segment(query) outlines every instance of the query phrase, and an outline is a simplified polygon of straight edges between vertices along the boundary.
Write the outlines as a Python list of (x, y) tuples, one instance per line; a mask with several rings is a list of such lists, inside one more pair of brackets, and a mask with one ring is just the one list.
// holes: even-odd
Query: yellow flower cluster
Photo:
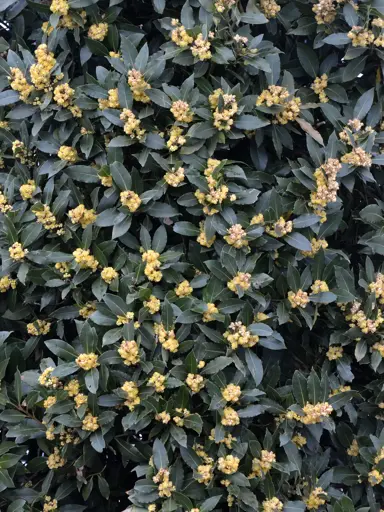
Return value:
[(96, 305), (94, 302), (87, 302), (79, 311), (80, 316), (85, 319), (89, 318), (93, 313), (97, 310)]
[(223, 337), (230, 343), (232, 350), (236, 350), (240, 345), (240, 347), (249, 348), (255, 346), (259, 340), (259, 336), (251, 334), (243, 323), (238, 321), (232, 323), (228, 326), (228, 330), (224, 332)]
[(124, 360), (124, 364), (128, 366), (136, 365), (140, 360), (139, 352), (139, 348), (135, 340), (123, 340), (118, 350), (120, 357)]
[(98, 359), (98, 355), (94, 353), (82, 353), (77, 357), (75, 361), (78, 366), (83, 369), (83, 370), (88, 371), (99, 366)]
[(219, 441), (216, 441), (215, 436), (215, 429), (212, 429), (209, 438), (209, 440), (213, 441), (217, 444), (225, 444), (225, 446), (229, 449), (233, 448), (232, 447), (232, 443), (235, 442), (238, 440), (229, 433), (225, 433), (225, 434), (224, 438)]
[(141, 200), (139, 196), (134, 191), (130, 190), (125, 190), (127, 191), (122, 191), (120, 194), (120, 200), (122, 204), (122, 205), (127, 207), (131, 213), (134, 213), (140, 206), (142, 201)]
[(201, 32), (195, 39), (191, 48), (192, 55), (200, 61), (208, 60), (212, 58), (212, 54), (210, 50), (211, 44), (208, 40), (205, 40), (203, 35)]
[(176, 18), (172, 20), (172, 25), (176, 27), (176, 28), (172, 30), (171, 35), (171, 39), (175, 44), (181, 48), (185, 48), (189, 46), (194, 42), (193, 37), (189, 36), (184, 26), (179, 24), (179, 22)]
[(351, 321), (350, 327), (359, 327), (364, 334), (372, 333), (376, 332), (378, 327), (384, 322), (384, 319), (382, 315), (382, 311), (378, 308), (376, 319), (368, 319), (364, 311), (360, 309), (360, 303), (354, 302), (348, 315), (345, 317), (347, 321)]
[(99, 41), (103, 41), (107, 35), (108, 31), (108, 24), (106, 23), (98, 23), (100, 24), (95, 24), (90, 26), (88, 32), (88, 37), (91, 39)]
[(39, 384), (47, 388), (51, 388), (54, 389), (59, 388), (61, 384), (58, 378), (51, 375), (55, 368), (51, 367), (47, 367), (38, 378)]
[(380, 273), (378, 273), (376, 277), (376, 280), (368, 285), (368, 287), (371, 293), (374, 293), (376, 298), (379, 299), (379, 304), (384, 304), (384, 275)]
[(21, 196), (23, 200), (27, 200), (31, 198), (36, 189), (36, 185), (34, 180), (28, 180), (26, 184), (21, 185), (19, 191)]
[(331, 346), (328, 350), (326, 354), (327, 358), (330, 360), (335, 360), (340, 359), (343, 355), (343, 347), (341, 346)]
[(265, 450), (262, 450), (260, 458), (254, 458), (252, 462), (252, 472), (248, 478), (262, 477), (266, 475), (271, 470), (273, 462), (276, 462), (276, 456), (274, 452)]
[(314, 208), (315, 212), (321, 217), (321, 222), (325, 222), (326, 218), (324, 214), (324, 209), (328, 204), (337, 201), (337, 192), (339, 188), (339, 185), (336, 179), (338, 171), (342, 168), (339, 159), (329, 158), (327, 161), (315, 170), (314, 177), (316, 181), (316, 190), (311, 193), (309, 205), (310, 207)]
[(166, 377), (157, 372), (154, 372), (154, 373), (148, 381), (148, 385), (154, 387), (156, 392), (160, 393), (164, 392), (165, 388)]
[(102, 185), (106, 187), (112, 187), (113, 183), (113, 179), (111, 175), (107, 176), (99, 176), (101, 181)]
[(308, 509), (311, 510), (315, 510), (326, 503), (325, 498), (327, 497), (327, 493), (321, 488), (323, 487), (316, 487), (310, 494), (307, 499), (304, 500)]
[(42, 224), (46, 230), (58, 230), (58, 234), (62, 234), (62, 224), (57, 222), (55, 215), (51, 211), (49, 205), (43, 205), (43, 209), (34, 211), (38, 223)]
[(74, 398), (76, 409), (80, 408), (82, 405), (87, 404), (87, 396), (82, 393), (78, 393)]
[(290, 303), (292, 308), (299, 308), (297, 307), (305, 308), (308, 303), (309, 303), (309, 298), (307, 292), (302, 291), (304, 290), (299, 289), (296, 293), (292, 291), (289, 291), (288, 295), (288, 299)]
[(74, 148), (70, 146), (61, 146), (58, 151), (58, 156), (60, 159), (69, 163), (75, 163), (78, 159), (78, 154), (75, 148)]
[(16, 261), (19, 261), (23, 259), (28, 252), (28, 250), (27, 249), (23, 249), (21, 243), (17, 242), (15, 242), (9, 249), (10, 258)]
[(301, 99), (296, 97), (284, 104), (284, 109), (276, 115), (276, 118), (279, 123), (283, 125), (287, 124), (288, 122), (292, 122), (296, 120), (300, 113)]
[(226, 401), (234, 402), (238, 402), (240, 398), (241, 394), (241, 390), (240, 386), (234, 384), (230, 384), (221, 390), (222, 396)]
[(266, 17), (268, 19), (275, 18), (278, 14), (280, 12), (281, 8), (275, 0), (260, 0), (260, 6), (261, 10)]
[(351, 41), (353, 47), (366, 47), (374, 41), (375, 37), (371, 30), (367, 30), (363, 27), (359, 26), (353, 26), (351, 30), (347, 34)]
[(0, 293), (4, 293), (10, 289), (16, 289), (17, 283), (18, 282), (14, 279), (11, 279), (10, 276), (4, 276), (0, 278)]
[(234, 246), (237, 249), (248, 246), (248, 240), (246, 240), (246, 232), (240, 224), (235, 224), (228, 229), (228, 235), (224, 236), (224, 240), (230, 245)]
[(123, 316), (124, 315), (119, 315), (117, 316), (116, 325), (120, 326), (128, 323), (134, 318), (134, 313), (132, 312), (128, 312)]
[(331, 415), (333, 411), (333, 407), (327, 402), (320, 402), (314, 405), (307, 403), (303, 408), (304, 416), (298, 416), (298, 420), (302, 423), (306, 425), (310, 425), (323, 422), (322, 421), (326, 418)]
[(287, 221), (282, 217), (280, 217), (273, 225), (272, 227), (268, 226), (266, 227), (266, 231), (269, 235), (274, 237), (277, 238), (284, 236), (289, 233), (291, 233), (293, 228), (293, 224), (292, 221)]
[(68, 278), (71, 276), (70, 271), (70, 267), (69, 263), (65, 262), (57, 262), (55, 265), (55, 269), (59, 271), (62, 275), (64, 278)]
[(90, 254), (90, 250), (89, 249), (85, 250), (80, 248), (77, 248), (73, 253), (73, 255), (77, 264), (83, 269), (90, 269), (94, 272), (95, 272), (99, 264), (99, 262)]
[(303, 436), (301, 434), (297, 434), (291, 438), (292, 441), (299, 449), (306, 445), (307, 441), (307, 439)]
[(146, 307), (149, 311), (152, 315), (153, 314), (157, 313), (160, 309), (160, 300), (153, 295), (151, 295), (148, 300), (143, 302), (144, 307)]
[(190, 285), (189, 281), (185, 280), (184, 279), (175, 289), (175, 293), (178, 297), (183, 298), (181, 297), (186, 297), (192, 294), (193, 290), (193, 289)]
[(79, 394), (80, 388), (80, 384), (78, 380), (76, 379), (72, 379), (65, 385), (64, 390), (67, 391), (69, 397), (74, 397)]
[(357, 457), (359, 454), (359, 447), (356, 439), (353, 439), (352, 443), (351, 444), (347, 450), (348, 455), (352, 456), (353, 457)]
[(195, 196), (200, 204), (204, 205), (203, 212), (207, 215), (213, 215), (219, 211), (218, 209), (213, 207), (212, 205), (221, 204), (227, 197), (229, 188), (225, 184), (221, 184), (219, 180), (221, 177), (219, 171), (215, 172), (220, 164), (220, 160), (208, 159), (207, 164), (207, 168), (203, 171), (209, 188), (209, 192), (205, 193), (199, 190), (195, 191)]
[(216, 238), (215, 234), (211, 239), (208, 240), (206, 236), (204, 226), (204, 222), (200, 222), (200, 233), (197, 238), (197, 242), (202, 246), (209, 248), (213, 245), (216, 239)]
[(118, 276), (118, 272), (112, 267), (105, 267), (102, 271), (101, 273), (101, 277), (106, 283), (111, 284), (113, 280), (117, 278)]
[(251, 225), (263, 225), (264, 223), (264, 217), (262, 213), (261, 213), (252, 217), (251, 221), (250, 222)]
[(215, 320), (214, 315), (218, 314), (219, 312), (218, 308), (216, 307), (214, 303), (207, 303), (206, 306), (207, 307), (206, 311), (203, 312), (203, 316), (202, 319), (204, 323), (210, 322)]
[(356, 147), (350, 152), (346, 154), (341, 157), (341, 162), (346, 163), (350, 165), (356, 166), (369, 167), (372, 165), (372, 159), (370, 154), (366, 152), (362, 147)]
[(312, 293), (315, 294), (316, 294), (329, 291), (329, 288), (326, 282), (321, 280), (316, 280), (311, 286)]
[(181, 127), (173, 125), (170, 129), (169, 134), (169, 138), (166, 144), (170, 152), (174, 152), (176, 151), (182, 146), (186, 143), (186, 139), (183, 135), (183, 130)]
[(175, 410), (178, 415), (173, 417), (173, 420), (177, 426), (182, 427), (184, 426), (184, 419), (189, 416), (190, 416), (191, 412), (187, 409), (176, 408)]
[(220, 457), (218, 460), (218, 468), (222, 473), (230, 475), (231, 474), (235, 473), (238, 469), (240, 461), (240, 459), (239, 458), (232, 455), (227, 455), (224, 457)]
[[(233, 117), (235, 116), (238, 110), (238, 105), (236, 100), (236, 96), (232, 94), (226, 94), (223, 90), (219, 88), (214, 91), (209, 97), (209, 103), (213, 112), (213, 123), (216, 128), (220, 131), (228, 131), (232, 128), (234, 121)], [(219, 105), (221, 98), (223, 105)]]
[(265, 106), (270, 107), (274, 105), (281, 105), (285, 104), (290, 95), (288, 90), (285, 87), (273, 85), (268, 87), (268, 89), (263, 90), (256, 100), (256, 106)]
[(149, 96), (145, 92), (146, 90), (151, 89), (151, 85), (145, 81), (143, 74), (139, 71), (135, 69), (128, 70), (128, 84), (131, 89), (134, 100), (144, 103), (149, 103), (151, 100)]
[(85, 208), (84, 204), (80, 204), (75, 208), (68, 212), (68, 216), (69, 216), (73, 225), (79, 223), (83, 229), (96, 221), (97, 216), (94, 210)]
[(384, 343), (378, 342), (377, 342), (372, 346), (372, 350), (374, 350), (378, 351), (382, 358), (383, 356), (384, 358)]
[(124, 122), (124, 132), (133, 139), (137, 138), (139, 141), (143, 138), (145, 134), (145, 129), (140, 128), (141, 123), (139, 119), (137, 119), (134, 113), (130, 109), (124, 108), (120, 115), (120, 119)]
[(382, 473), (376, 469), (372, 469), (368, 474), (368, 481), (371, 486), (379, 485), (382, 481), (383, 481), (384, 477)]
[[(51, 72), (54, 67), (56, 63), (53, 52), (50, 52), (46, 44), (40, 44), (34, 53), (38, 62), (30, 67), (30, 72), (31, 80), (37, 90), (43, 90), (47, 92), (51, 89)], [(59, 75), (55, 78), (62, 78), (63, 75)]]
[(163, 423), (163, 424), (167, 424), (171, 421), (171, 417), (170, 414), (165, 411), (163, 411), (161, 412), (156, 414), (155, 417), (156, 420)]
[(209, 463), (209, 464), (200, 465), (198, 466), (196, 471), (198, 476), (197, 481), (206, 485), (209, 485), (213, 477), (213, 465)]
[(325, 250), (328, 246), (328, 242), (325, 240), (320, 239), (312, 238), (311, 243), (311, 247), (312, 247), (311, 251), (301, 251), (302, 254), (307, 257), (314, 258), (314, 257), (321, 249)]
[(145, 270), (144, 268), (144, 273), (150, 281), (159, 282), (162, 278), (162, 273), (158, 270), (162, 264), (159, 259), (160, 255), (157, 251), (149, 250), (142, 253), (142, 261), (146, 263)]
[(64, 466), (66, 462), (64, 458), (62, 458), (59, 449), (55, 446), (53, 453), (49, 455), (47, 461), (47, 465), (49, 469), (58, 469)]
[(69, 9), (69, 5), (68, 0), (52, 0), (50, 7), (51, 12), (59, 15), (64, 16), (68, 15)]
[(43, 406), (45, 409), (49, 409), (51, 407), (56, 404), (57, 400), (55, 396), (49, 396), (45, 401), (44, 399)]
[(92, 432), (96, 431), (99, 427), (98, 421), (98, 417), (94, 416), (90, 413), (88, 413), (83, 420), (82, 425), (82, 429), (86, 431), (90, 431)]
[(171, 187), (176, 187), (181, 183), (184, 181), (185, 176), (183, 167), (178, 167), (177, 169), (173, 168), (164, 175), (164, 179), (168, 185), (173, 186)]
[(75, 93), (75, 90), (70, 87), (69, 84), (65, 83), (55, 87), (54, 92), (54, 101), (59, 105), (65, 108), (69, 107), (72, 103), (73, 98)]
[(22, 71), (18, 68), (12, 67), (10, 70), (11, 74), (9, 78), (11, 88), (19, 93), (21, 101), (26, 102), (31, 94), (34, 90), (33, 86), (29, 84), (25, 76)]
[(328, 78), (327, 74), (324, 74), (320, 76), (322, 77), (317, 77), (311, 85), (311, 89), (319, 96), (319, 99), (321, 103), (325, 103), (329, 101), (329, 100), (324, 91), (328, 86)]
[(229, 10), (232, 6), (236, 4), (236, 0), (217, 0), (214, 4), (214, 6), (215, 8), (218, 13), (222, 13), (227, 10)]
[(158, 484), (158, 490), (159, 496), (165, 498), (165, 497), (169, 498), (176, 489), (171, 480), (170, 479), (170, 474), (168, 470), (161, 468), (157, 474), (153, 478), (154, 483)]
[(154, 324), (154, 331), (157, 336), (160, 343), (165, 350), (169, 350), (170, 352), (174, 353), (178, 351), (179, 343), (175, 336), (174, 330), (167, 331), (164, 327), (162, 323), (160, 324)]
[(194, 393), (197, 393), (206, 386), (203, 377), (197, 374), (195, 374), (189, 373), (185, 381), (187, 385)]
[(23, 164), (27, 164), (32, 165), (33, 163), (32, 152), (27, 149), (24, 143), (19, 140), (15, 140), (12, 144), (12, 151), (14, 156)]
[(249, 289), (251, 285), (251, 274), (248, 273), (238, 272), (234, 278), (230, 281), (227, 283), (227, 287), (232, 291), (238, 294), (238, 292), (237, 288), (239, 288), (245, 291)]
[(100, 110), (104, 110), (109, 108), (114, 109), (119, 109), (120, 107), (119, 99), (118, 94), (118, 89), (117, 88), (108, 90), (108, 99), (98, 99), (99, 108)]
[(51, 499), (51, 497), (49, 496), (45, 496), (45, 502), (43, 506), (43, 512), (52, 512), (57, 510), (58, 505), (58, 501), (55, 499)]
[(171, 107), (170, 110), (174, 117), (176, 121), (182, 122), (185, 123), (189, 123), (193, 121), (193, 113), (190, 108), (189, 104), (187, 102), (180, 100), (178, 100), (173, 102)]
[(237, 413), (233, 408), (229, 407), (225, 407), (223, 411), (223, 415), (221, 419), (221, 424), (225, 426), (234, 426), (239, 425), (240, 421), (240, 419)]
[(126, 400), (124, 404), (129, 407), (129, 408), (132, 412), (136, 406), (140, 404), (139, 390), (137, 385), (135, 382), (131, 381), (126, 381), (121, 388), (126, 394)]
[(11, 210), (12, 210), (12, 206), (8, 204), (8, 202), (6, 197), (1, 191), (0, 194), (0, 212), (2, 213), (6, 213)]
[(311, 10), (317, 15), (315, 17), (317, 24), (330, 24), (335, 20), (337, 12), (334, 4), (333, 0), (320, 0)]
[(32, 323), (28, 323), (27, 326), (27, 332), (32, 336), (44, 335), (49, 333), (51, 325), (51, 323), (47, 321), (38, 319)]
[(273, 498), (263, 501), (262, 505), (263, 507), (263, 512), (280, 512), (283, 510), (284, 506), (282, 502), (276, 497), (273, 497)]

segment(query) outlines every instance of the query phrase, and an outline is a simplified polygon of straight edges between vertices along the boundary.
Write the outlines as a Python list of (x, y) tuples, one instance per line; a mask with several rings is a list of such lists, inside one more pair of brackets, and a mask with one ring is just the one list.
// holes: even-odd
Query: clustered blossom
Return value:
[(351, 30), (347, 34), (351, 40), (352, 46), (357, 47), (366, 47), (374, 41), (375, 37), (372, 31), (367, 30), (363, 27), (359, 26), (353, 26)]
[(139, 348), (135, 340), (124, 340), (123, 341), (118, 349), (118, 352), (123, 361), (125, 365), (130, 366), (138, 364), (140, 360), (139, 352)]
[(170, 152), (174, 152), (178, 150), (182, 146), (186, 143), (186, 139), (183, 134), (183, 129), (179, 126), (174, 125), (170, 128), (169, 133), (169, 138), (166, 144)]
[(251, 274), (248, 273), (238, 272), (236, 276), (230, 281), (227, 283), (227, 287), (232, 291), (239, 295), (238, 290), (239, 289), (243, 291), (247, 291), (251, 286)]
[(123, 403), (132, 411), (138, 405), (139, 405), (141, 401), (139, 395), (139, 391), (138, 387), (136, 383), (132, 381), (126, 381), (121, 388), (123, 392), (124, 392), (126, 397), (126, 401)]
[(217, 0), (214, 4), (214, 6), (216, 10), (218, 13), (222, 13), (225, 11), (230, 9), (236, 4), (236, 0)]
[(252, 472), (248, 478), (263, 477), (268, 474), (271, 469), (274, 462), (276, 462), (276, 456), (274, 452), (266, 450), (262, 450), (259, 458), (254, 458), (252, 462)]
[(164, 179), (167, 184), (173, 187), (177, 187), (178, 185), (184, 181), (185, 176), (183, 167), (178, 167), (177, 169), (173, 168), (164, 175)]
[(349, 164), (349, 165), (365, 167), (370, 167), (372, 164), (372, 158), (370, 154), (365, 151), (362, 147), (353, 148), (351, 152), (344, 154), (341, 158), (341, 162)]
[(140, 206), (142, 201), (141, 200), (138, 194), (131, 190), (126, 190), (120, 193), (120, 200), (122, 205), (127, 207), (131, 213), (134, 213)]
[(17, 285), (17, 281), (15, 279), (11, 279), (10, 276), (7, 275), (0, 278), (0, 293), (4, 293), (10, 289), (16, 289)]
[(293, 226), (293, 225), (292, 221), (287, 221), (282, 217), (281, 217), (273, 224), (272, 228), (271, 226), (267, 226), (266, 228), (266, 232), (271, 236), (278, 238), (286, 235), (292, 232)]
[(268, 19), (275, 18), (278, 14), (280, 12), (281, 8), (275, 0), (260, 0), (260, 6), (261, 10), (266, 17)]
[(153, 480), (158, 486), (158, 492), (160, 497), (165, 497), (169, 498), (176, 489), (171, 480), (170, 479), (170, 472), (166, 469), (162, 468), (153, 478)]
[[(213, 112), (213, 123), (216, 128), (220, 131), (230, 131), (234, 123), (234, 117), (238, 110), (238, 106), (235, 94), (224, 93), (223, 89), (216, 89), (208, 98), (211, 108)], [(219, 107), (220, 98), (223, 103), (223, 108)]]
[(243, 247), (248, 246), (248, 241), (246, 238), (246, 232), (240, 224), (235, 224), (228, 229), (228, 235), (224, 236), (224, 240), (230, 245), (231, 245), (237, 249), (239, 249)]
[(28, 250), (23, 248), (20, 242), (16, 242), (10, 247), (9, 248), (9, 252), (10, 258), (16, 261), (18, 261), (23, 260), (25, 256), (28, 252)]
[(90, 250), (88, 249), (86, 250), (79, 248), (73, 252), (73, 256), (75, 260), (75, 261), (79, 266), (80, 268), (85, 269), (91, 269), (94, 273), (98, 267), (99, 263), (95, 258), (94, 256), (90, 254)]
[(44, 335), (49, 333), (51, 327), (51, 323), (47, 321), (38, 319), (33, 322), (27, 324), (27, 333), (33, 336)]
[(343, 355), (343, 347), (341, 346), (336, 346), (336, 345), (330, 347), (327, 352), (326, 355), (329, 360), (335, 360), (340, 359)]
[(317, 253), (322, 249), (325, 250), (328, 246), (327, 240), (312, 238), (311, 243), (311, 251), (301, 251), (303, 255), (307, 257), (314, 258)]
[(145, 129), (141, 128), (141, 122), (130, 109), (124, 108), (120, 115), (120, 119), (124, 122), (124, 132), (131, 138), (140, 140), (144, 137), (145, 133)]
[(321, 280), (316, 280), (311, 286), (312, 293), (315, 294), (321, 293), (329, 291), (329, 288), (326, 282)]
[(86, 371), (88, 371), (99, 366), (97, 354), (93, 353), (83, 353), (78, 356), (75, 361), (77, 365), (81, 368)]
[(322, 77), (317, 77), (314, 81), (311, 86), (311, 88), (319, 97), (319, 101), (322, 103), (327, 103), (329, 100), (325, 92), (325, 90), (328, 86), (328, 78), (327, 74), (324, 74), (320, 76)]
[(142, 261), (146, 263), (144, 273), (150, 281), (159, 282), (162, 278), (162, 272), (158, 269), (161, 267), (161, 263), (159, 259), (160, 255), (157, 251), (149, 250), (142, 253)]
[(214, 321), (215, 319), (214, 315), (215, 315), (219, 313), (219, 309), (216, 307), (214, 303), (207, 303), (206, 306), (207, 310), (203, 312), (203, 316), (202, 321), (206, 323), (209, 322)]
[(106, 99), (100, 99), (98, 100), (99, 108), (100, 110), (104, 110), (109, 108), (112, 109), (119, 109), (120, 107), (119, 97), (117, 88), (113, 89), (108, 90), (108, 98)]
[(232, 402), (238, 402), (240, 398), (241, 394), (241, 390), (240, 386), (232, 384), (229, 384), (223, 389), (221, 391), (224, 400)]
[(322, 487), (317, 487), (313, 490), (312, 490), (308, 497), (305, 501), (306, 505), (309, 510), (317, 510), (318, 508), (326, 503), (325, 498), (327, 497), (327, 493), (324, 491)]
[(223, 336), (228, 342), (233, 350), (235, 350), (240, 346), (246, 348), (250, 348), (256, 345), (259, 341), (259, 336), (253, 335), (248, 331), (246, 326), (240, 321), (230, 323), (228, 330), (224, 332)]
[(29, 97), (34, 90), (34, 86), (29, 84), (23, 72), (18, 68), (12, 67), (10, 70), (11, 74), (9, 78), (11, 88), (16, 91), (19, 92), (21, 101), (26, 102), (28, 101)]
[(295, 120), (300, 113), (300, 108), (301, 102), (300, 98), (295, 98), (289, 99), (291, 95), (287, 89), (281, 86), (272, 85), (261, 92), (256, 101), (256, 106), (265, 106), (270, 107), (275, 105), (278, 106), (283, 107), (281, 111), (276, 114), (276, 121), (283, 125)]
[(193, 289), (190, 285), (189, 281), (185, 280), (184, 279), (175, 289), (175, 294), (179, 297), (186, 297), (192, 294), (193, 290)]
[(162, 375), (157, 372), (154, 372), (154, 373), (148, 381), (148, 385), (154, 387), (156, 392), (159, 393), (163, 393), (165, 390), (166, 377)]
[(379, 299), (379, 304), (384, 304), (384, 276), (382, 273), (378, 273), (374, 282), (370, 283), (369, 282), (368, 288), (370, 292), (375, 294), (376, 299)]
[(101, 277), (106, 283), (111, 284), (113, 280), (117, 278), (118, 276), (118, 272), (112, 267), (105, 267), (102, 271), (101, 273)]
[[(349, 327), (353, 327), (357, 326), (365, 334), (371, 333), (375, 333), (380, 326), (384, 321), (381, 309), (378, 308), (376, 318), (372, 319), (367, 317), (364, 311), (360, 308), (362, 304), (356, 301), (352, 305), (349, 312), (345, 317), (347, 321), (351, 322)], [(375, 349), (375, 345), (379, 344), (375, 344), (372, 348)]]
[(320, 0), (312, 9), (315, 14), (316, 14), (315, 18), (318, 24), (330, 24), (335, 20), (337, 12), (334, 4), (333, 0)]
[(185, 123), (189, 123), (193, 121), (193, 113), (190, 108), (189, 104), (187, 102), (180, 100), (178, 100), (173, 102), (171, 107), (170, 110), (174, 117), (176, 121), (182, 122)]
[(222, 181), (222, 177), (220, 171), (220, 167), (221, 161), (214, 159), (208, 159), (206, 169), (204, 170), (204, 174), (209, 190), (208, 194), (198, 189), (195, 193), (195, 196), (198, 201), (203, 207), (203, 212), (207, 215), (212, 216), (220, 210), (215, 205), (221, 205), (227, 197), (229, 189)]
[(31, 199), (36, 189), (36, 184), (34, 180), (28, 180), (26, 184), (25, 182), (22, 186), (21, 184), (19, 191), (21, 196), (24, 201)]
[(151, 314), (153, 314), (157, 313), (160, 309), (160, 300), (156, 297), (153, 295), (151, 295), (148, 300), (149, 301), (144, 301), (143, 305), (148, 309)]
[(202, 389), (203, 389), (205, 385), (204, 383), (204, 379), (201, 375), (189, 373), (187, 376), (186, 383), (189, 388), (195, 393), (197, 393)]
[(72, 224), (80, 224), (83, 229), (89, 225), (95, 222), (97, 217), (95, 211), (92, 209), (86, 209), (84, 204), (80, 204), (75, 208), (69, 211), (68, 215), (71, 220)]
[(180, 24), (178, 20), (177, 19), (173, 19), (172, 21), (172, 25), (176, 27), (176, 28), (172, 30), (171, 34), (171, 38), (174, 43), (181, 48), (185, 48), (190, 46), (193, 43), (194, 39), (189, 35), (188, 34), (184, 26)]
[(128, 70), (128, 84), (132, 92), (134, 100), (143, 103), (149, 103), (151, 100), (149, 96), (144, 92), (151, 89), (151, 85), (147, 82), (145, 80), (143, 75), (140, 71), (135, 69)]
[(69, 163), (76, 163), (78, 159), (78, 154), (76, 149), (70, 146), (61, 146), (58, 152), (58, 156), (60, 159)]
[(108, 34), (108, 30), (109, 28), (107, 23), (98, 23), (100, 24), (95, 24), (90, 26), (88, 32), (88, 37), (91, 39), (98, 41), (103, 41), (107, 35)]
[(289, 291), (288, 295), (288, 299), (290, 303), (292, 308), (305, 308), (309, 302), (309, 300), (308, 293), (300, 289), (297, 292)]
[(339, 188), (339, 184), (337, 181), (337, 174), (340, 170), (342, 166), (338, 159), (330, 158), (327, 161), (315, 170), (314, 176), (316, 183), (316, 190), (311, 193), (311, 198), (309, 204), (320, 217), (322, 222), (326, 221), (326, 216), (324, 210), (328, 204), (337, 201), (337, 192)]
[(284, 509), (284, 505), (277, 497), (273, 497), (273, 498), (263, 501), (262, 505), (263, 509), (263, 512), (280, 512)]
[(239, 458), (232, 455), (227, 455), (224, 457), (220, 457), (218, 460), (218, 468), (222, 473), (230, 475), (231, 474), (235, 473), (238, 469), (240, 460)]
[(176, 338), (174, 330), (166, 330), (163, 324), (154, 324), (154, 331), (157, 336), (160, 343), (164, 349), (174, 353), (178, 351), (179, 343)]
[(201, 32), (194, 41), (191, 48), (192, 55), (200, 61), (210, 60), (212, 58), (212, 54), (210, 50), (211, 44), (208, 40), (204, 39), (203, 35)]
[(56, 63), (53, 52), (50, 52), (46, 44), (42, 44), (38, 46), (35, 52), (37, 63), (32, 65), (29, 70), (30, 72), (31, 80), (36, 90), (43, 90), (47, 92), (51, 86), (51, 73)]

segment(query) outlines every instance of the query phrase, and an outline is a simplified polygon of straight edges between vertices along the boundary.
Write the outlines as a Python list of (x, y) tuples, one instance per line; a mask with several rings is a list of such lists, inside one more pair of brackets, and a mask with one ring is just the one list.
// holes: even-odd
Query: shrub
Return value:
[(0, 219), (1, 291), (0, 320), (0, 507), (2, 511), (192, 511), (296, 512), (321, 509), (337, 512), (379, 511), (384, 502), (383, 372), (384, 234), (382, 87), (384, 32), (384, 5), (382, 1), (194, 0), (1, 0), (2, 28), (0, 70)]

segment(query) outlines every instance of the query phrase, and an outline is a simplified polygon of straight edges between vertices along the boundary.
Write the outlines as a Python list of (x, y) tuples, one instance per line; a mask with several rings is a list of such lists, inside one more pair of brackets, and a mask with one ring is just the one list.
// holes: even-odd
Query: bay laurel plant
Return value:
[(384, 67), (384, 0), (1, 0), (0, 75), (0, 510), (4, 512), (124, 512), (227, 512), (380, 511), (384, 509), (384, 169), (383, 77)]

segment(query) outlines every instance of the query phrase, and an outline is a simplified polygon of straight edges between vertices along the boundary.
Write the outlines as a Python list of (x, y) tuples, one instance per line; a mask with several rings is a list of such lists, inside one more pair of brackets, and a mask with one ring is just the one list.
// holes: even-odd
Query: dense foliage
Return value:
[(6, 512), (37, 511), (195, 512), (226, 511), (301, 512), (311, 510), (379, 512), (384, 506), (384, 240), (383, 147), (384, 0), (84, 0), (1, 0), (0, 77), (0, 434), (0, 510)]

